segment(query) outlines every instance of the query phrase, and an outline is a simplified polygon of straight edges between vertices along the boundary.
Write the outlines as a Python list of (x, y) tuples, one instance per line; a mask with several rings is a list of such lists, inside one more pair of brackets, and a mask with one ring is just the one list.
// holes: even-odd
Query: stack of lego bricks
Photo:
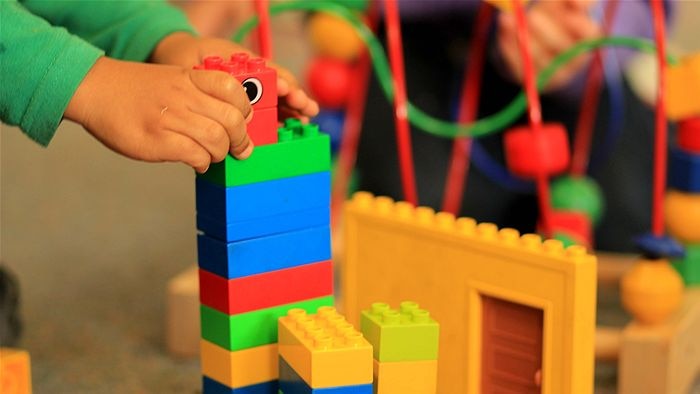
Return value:
[(279, 319), (279, 389), (284, 394), (310, 394), (314, 393), (341, 394), (373, 394), (372, 355), (372, 347), (366, 339), (332, 307), (320, 307), (316, 314), (309, 314), (302, 309), (291, 309), (286, 316)]
[(254, 117), (247, 127), (256, 148), (248, 159), (239, 161), (229, 156), (222, 162), (214, 165), (196, 180), (199, 280), (200, 284), (201, 354), (204, 393), (278, 393), (278, 370), (277, 319), (296, 307), (311, 312), (322, 306), (333, 306), (333, 274), (330, 245), (330, 145), (328, 136), (320, 133), (316, 125), (303, 125), (297, 120), (289, 120), (277, 130), (277, 98), (275, 73), (259, 59), (250, 59), (243, 55), (234, 55), (228, 62), (219, 58), (207, 59), (201, 68), (228, 71), (241, 81), (253, 105)]
[(666, 196), (665, 213), (668, 230), (685, 245), (685, 257), (673, 261), (674, 266), (682, 276), (686, 285), (700, 285), (700, 117), (683, 119), (678, 125), (677, 144), (671, 151), (668, 185), (670, 189)]
[(369, 310), (361, 311), (361, 330), (373, 347), (374, 365), (373, 369), (376, 394), (435, 394), (437, 386), (437, 363), (439, 340), (439, 324), (431, 318), (429, 312), (420, 308), (415, 302), (405, 301), (400, 304), (400, 309), (396, 310), (384, 303), (374, 303)]

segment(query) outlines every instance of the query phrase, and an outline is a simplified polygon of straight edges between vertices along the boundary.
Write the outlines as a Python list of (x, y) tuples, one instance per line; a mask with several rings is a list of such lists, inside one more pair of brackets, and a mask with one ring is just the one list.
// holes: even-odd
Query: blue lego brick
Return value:
[(279, 356), (279, 389), (285, 394), (373, 394), (373, 386), (371, 383), (362, 385), (344, 386), (321, 388), (311, 388), (283, 358)]
[(198, 257), (199, 267), (213, 273), (228, 279), (236, 278), (308, 264), (315, 262), (329, 260), (331, 256), (331, 240), (330, 227), (326, 225), (297, 231), (289, 232), (258, 238), (228, 243), (216, 239), (202, 234), (198, 235)]
[(700, 154), (696, 154), (685, 151), (681, 149), (671, 149), (670, 165), (668, 177), (668, 183), (671, 188), (690, 193), (700, 193)]
[(215, 380), (203, 375), (202, 392), (204, 394), (278, 394), (278, 382), (276, 381), (265, 382), (253, 385), (237, 388), (231, 388)]
[(196, 204), (197, 214), (213, 218), (225, 218), (226, 223), (231, 223), (273, 216), (330, 205), (330, 195), (331, 179), (330, 170), (316, 173), (249, 184), (239, 186), (223, 187), (201, 178), (196, 178)]
[(200, 215), (197, 215), (197, 228), (208, 236), (227, 242), (232, 242), (282, 233), (300, 230), (313, 227), (329, 225), (330, 221), (330, 205), (324, 206), (301, 211), (292, 212), (279, 215), (227, 224), (223, 220)]

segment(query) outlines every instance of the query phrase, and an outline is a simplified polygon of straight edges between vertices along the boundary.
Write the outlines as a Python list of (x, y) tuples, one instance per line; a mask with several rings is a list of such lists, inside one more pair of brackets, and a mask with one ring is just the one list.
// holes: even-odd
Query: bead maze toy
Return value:
[[(651, 52), (653, 45), (632, 38), (608, 37), (580, 43), (558, 56), (538, 77), (532, 68), (522, 1), (494, 0), (487, 2), (516, 16), (526, 91), (505, 110), (485, 119), (475, 120), (480, 64), (470, 64), (461, 103), (458, 123), (445, 122), (422, 113), (406, 99), (397, 1), (385, 0), (390, 66), (370, 29), (355, 12), (368, 8), (366, 2), (337, 3), (291, 2), (271, 6), (259, 1), (261, 51), (270, 58), (269, 16), (291, 9), (318, 12), (309, 21), (320, 57), (311, 66), (311, 89), (332, 112), (346, 109), (335, 177), (331, 185), (329, 137), (319, 133), (318, 127), (289, 119), (277, 132), (274, 79), (262, 60), (239, 56), (206, 59), (201, 68), (230, 72), (246, 86), (256, 114), (249, 130), (257, 149), (245, 162), (228, 157), (196, 180), (201, 336), (200, 346), (204, 393), (309, 393), (313, 392), (364, 393), (390, 394), (401, 393), (593, 393), (594, 356), (604, 356), (595, 339), (607, 334), (618, 342), (604, 357), (619, 360), (619, 389), (621, 393), (686, 393), (700, 370), (697, 334), (700, 330), (700, 294), (695, 287), (700, 279), (700, 198), (700, 110), (688, 96), (687, 85), (700, 81), (697, 57), (690, 57), (674, 67), (666, 67), (662, 0), (652, 0), (660, 76), (658, 100), (652, 231), (637, 239), (643, 257), (620, 279), (622, 301), (635, 320), (623, 329), (595, 328), (597, 259), (591, 252), (593, 231), (604, 211), (599, 188), (585, 176), (602, 73), (602, 54), (591, 65), (572, 153), (564, 126), (543, 122), (537, 91), (559, 67), (581, 53), (608, 45), (626, 45)], [(513, 174), (535, 181), (539, 205), (539, 230), (547, 239), (452, 215), (458, 212), (472, 139), (504, 130), (526, 109), (529, 125), (510, 127), (504, 137), (507, 166)], [(405, 202), (360, 192), (354, 195), (340, 215), (357, 148), (366, 84), (347, 81), (368, 79), (371, 59), (382, 78), (382, 87), (394, 106)], [(419, 205), (413, 176), (409, 122), (431, 134), (456, 139), (442, 213)], [(350, 324), (334, 310), (329, 224), (344, 234), (339, 306)], [(679, 122), (678, 147), (672, 152), (666, 197), (666, 112)], [(481, 5), (474, 35), (484, 37), (493, 9)], [(615, 14), (616, 1), (610, 1), (605, 13), (606, 30)], [(366, 20), (374, 27), (378, 13), (371, 3)], [(320, 75), (342, 83), (326, 91)], [(476, 42), (469, 53), (478, 59), (484, 48)], [(347, 21), (334, 35), (321, 33)], [(670, 233), (684, 245), (665, 235), (664, 219)], [(549, 179), (566, 171), (565, 175), (549, 185)], [(364, 339), (351, 325), (362, 327)], [(345, 37), (338, 46), (331, 37)], [(243, 34), (254, 26), (255, 21), (242, 29)], [(401, 305), (397, 312), (386, 303)]]

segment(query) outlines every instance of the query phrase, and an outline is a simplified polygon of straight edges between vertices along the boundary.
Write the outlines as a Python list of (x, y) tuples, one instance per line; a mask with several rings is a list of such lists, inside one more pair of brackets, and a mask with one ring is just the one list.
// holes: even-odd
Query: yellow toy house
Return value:
[(415, 208), (409, 204), (360, 192), (346, 205), (344, 254), (341, 296), (346, 315), (357, 326), (361, 310), (377, 300), (394, 304), (406, 299), (414, 300), (430, 311), (441, 327), (438, 361), (438, 394), (495, 392), (542, 393), (593, 393), (596, 282), (596, 259), (582, 247), (574, 246), (564, 249), (560, 241), (550, 240), (542, 242), (538, 235), (522, 235), (511, 229), (498, 230), (494, 224), (477, 224), (473, 219), (459, 218), (424, 207)]

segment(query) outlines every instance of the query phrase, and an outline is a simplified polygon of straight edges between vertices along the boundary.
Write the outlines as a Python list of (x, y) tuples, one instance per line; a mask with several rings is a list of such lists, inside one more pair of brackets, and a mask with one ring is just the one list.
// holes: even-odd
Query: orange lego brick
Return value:
[(438, 369), (437, 360), (412, 361), (392, 362), (379, 362), (374, 359), (374, 376), (375, 394), (435, 394), (437, 387), (437, 377)]
[(0, 348), (0, 393), (5, 394), (32, 394), (30, 357), (28, 351), (8, 348)]
[(243, 387), (278, 379), (278, 353), (277, 344), (272, 344), (235, 351), (231, 351), (205, 340), (200, 340), (200, 346), (201, 368), (204, 375), (225, 385), (232, 388)]
[(697, 98), (697, 93), (700, 89), (700, 53), (684, 57), (678, 65), (667, 67), (666, 76), (666, 105), (668, 117), (673, 120), (678, 120), (694, 116), (700, 115), (700, 102)]
[(317, 314), (311, 316), (301, 309), (291, 309), (286, 316), (279, 319), (279, 354), (302, 378), (312, 388), (324, 388), (368, 384), (372, 382), (372, 348), (368, 341), (332, 307), (320, 307)]

